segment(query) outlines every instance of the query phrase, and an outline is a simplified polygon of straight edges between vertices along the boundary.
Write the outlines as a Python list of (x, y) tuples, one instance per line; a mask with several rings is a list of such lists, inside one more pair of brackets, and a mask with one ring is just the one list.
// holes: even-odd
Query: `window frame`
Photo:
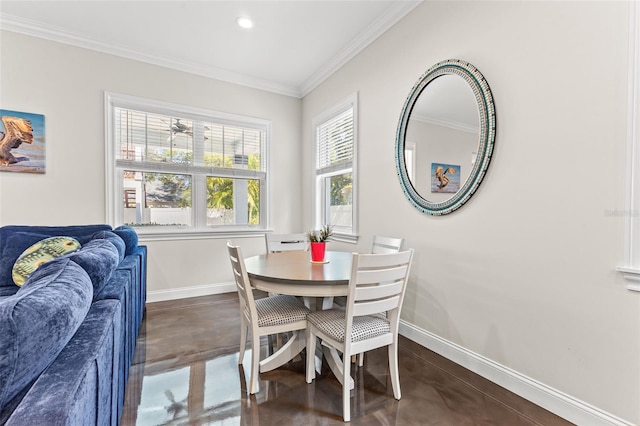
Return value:
[[(405, 144), (405, 161), (407, 170), (407, 174), (411, 182), (416, 182), (415, 177), (416, 166), (417, 146), (416, 142), (407, 141)], [(407, 153), (410, 153), (410, 157), (411, 158), (407, 159)]]
[[(190, 238), (209, 238), (213, 237), (226, 238), (232, 236), (262, 234), (269, 228), (269, 160), (271, 133), (271, 121), (264, 119), (176, 104), (105, 91), (104, 99), (105, 105), (105, 171), (106, 211), (107, 222), (115, 227), (123, 224), (124, 212), (123, 180), (116, 177), (125, 170), (150, 171), (143, 166), (136, 169), (133, 161), (129, 164), (117, 165), (117, 151), (119, 147), (115, 140), (115, 109), (120, 108), (178, 117), (198, 121), (205, 121), (256, 129), (264, 131), (264, 143), (261, 149), (261, 172), (252, 172), (255, 176), (250, 176), (239, 169), (230, 169), (224, 173), (206, 173), (195, 171), (183, 171), (192, 175), (191, 225), (140, 226), (135, 229), (146, 240), (166, 240)], [(198, 190), (204, 188), (207, 176), (254, 179), (260, 177), (260, 225), (225, 225), (207, 226), (206, 221), (206, 197)]]
[[(327, 217), (328, 211), (326, 200), (327, 189), (325, 183), (326, 178), (350, 172), (352, 176), (352, 225), (349, 232), (341, 228), (334, 228), (334, 240), (353, 243), (357, 243), (358, 239), (358, 175), (357, 171), (358, 147), (358, 92), (350, 95), (330, 108), (316, 115), (312, 121), (313, 141), (312, 169), (313, 177), (313, 216), (312, 221), (314, 229), (318, 229), (329, 222)], [(339, 165), (324, 168), (329, 170), (321, 173), (318, 167), (318, 147), (319, 143), (318, 132), (319, 127), (349, 109), (352, 109), (353, 119), (353, 153), (350, 167), (343, 167)]]

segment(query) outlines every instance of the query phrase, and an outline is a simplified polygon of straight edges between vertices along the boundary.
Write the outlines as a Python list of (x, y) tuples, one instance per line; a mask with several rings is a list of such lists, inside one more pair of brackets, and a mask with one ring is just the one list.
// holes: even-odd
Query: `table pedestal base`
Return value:
[[(304, 296), (303, 299), (305, 306), (313, 311), (318, 310), (316, 304), (319, 297), (314, 297)], [(333, 307), (334, 296), (329, 296), (327, 297), (322, 297), (322, 306), (319, 310), (327, 310)]]
[[(323, 351), (328, 364), (332, 372), (341, 385), (343, 385), (343, 368), (345, 368), (345, 364), (341, 358), (338, 351), (323, 344)], [(349, 388), (350, 390), (354, 388), (354, 382), (353, 378), (349, 377)], [(346, 368), (350, 368), (349, 360), (347, 360)]]
[(293, 331), (291, 338), (275, 352), (268, 357), (262, 360), (259, 364), (261, 373), (267, 372), (275, 369), (285, 364), (291, 360), (303, 350), (306, 346), (305, 331), (303, 330)]

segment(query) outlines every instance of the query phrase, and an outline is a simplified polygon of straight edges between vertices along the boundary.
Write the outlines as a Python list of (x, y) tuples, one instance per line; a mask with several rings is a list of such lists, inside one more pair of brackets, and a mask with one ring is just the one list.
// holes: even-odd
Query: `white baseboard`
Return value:
[(516, 371), (495, 362), (427, 331), (414, 326), (404, 321), (400, 321), (399, 333), (403, 336), (458, 364), (561, 417), (577, 425), (604, 426), (633, 426), (635, 425), (601, 410), (562, 392), (528, 377)]
[(171, 300), (225, 293), (232, 292), (237, 292), (234, 281), (227, 283), (220, 283), (194, 286), (163, 290), (155, 290), (147, 292), (147, 303)]

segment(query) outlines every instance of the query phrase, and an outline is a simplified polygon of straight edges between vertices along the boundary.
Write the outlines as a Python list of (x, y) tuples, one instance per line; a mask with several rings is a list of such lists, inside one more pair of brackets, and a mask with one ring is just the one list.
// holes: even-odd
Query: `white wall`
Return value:
[[(105, 203), (105, 180), (104, 91), (112, 92), (271, 120), (272, 128), (270, 163), (272, 171), (270, 186), (272, 200), (270, 215), (272, 228), (281, 233), (301, 230), (300, 137), (301, 103), (299, 99), (270, 93), (48, 41), (8, 32), (0, 32), (0, 108), (44, 114), (46, 122), (46, 175), (0, 173), (0, 225), (15, 224), (55, 225), (101, 223), (106, 222)], [(162, 241), (145, 242), (149, 247), (148, 286), (152, 299), (160, 297), (154, 293), (171, 290), (168, 297), (211, 292), (215, 286), (233, 281), (225, 249), (226, 238), (210, 240)], [(243, 247), (247, 255), (266, 250), (263, 237), (243, 239)]]
[[(331, 248), (367, 250), (373, 234), (400, 236), (417, 252), (402, 318), (405, 323), (505, 367), (627, 422), (640, 424), (640, 294), (629, 292), (615, 269), (623, 261), (624, 217), (605, 215), (605, 210), (624, 210), (625, 130), (628, 32), (627, 2), (427, 1), (302, 101), (8, 32), (0, 32), (0, 107), (46, 115), (47, 173), (43, 175), (0, 173), (0, 224), (93, 224), (105, 221), (103, 90), (273, 120), (271, 217), (273, 228), (284, 233), (311, 225), (311, 121), (315, 115), (358, 90), (359, 94), (360, 241), (357, 246), (333, 243)], [(447, 58), (463, 58), (479, 68), (490, 83), (496, 104), (498, 128), (494, 157), (481, 188), (465, 207), (445, 217), (424, 216), (411, 206), (400, 189), (394, 165), (394, 137), (402, 105), (415, 81), (430, 65)], [(223, 240), (149, 241), (149, 291), (181, 295), (181, 288), (199, 288), (231, 281)], [(242, 240), (247, 256), (265, 249), (260, 238)]]
[[(628, 3), (620, 1), (550, 2), (524, 1), (427, 1), (303, 99), (304, 190), (311, 188), (312, 131), (310, 124), (314, 116), (355, 91), (359, 92), (359, 219), (361, 240), (357, 247), (334, 243), (333, 248), (367, 250), (373, 234), (405, 237), (406, 246), (417, 250), (402, 318), (425, 335), (439, 339), (540, 383), (584, 408), (593, 408), (613, 423), (616, 417), (632, 423), (640, 423), (640, 294), (628, 291), (615, 267), (623, 263), (624, 218), (604, 214), (607, 209), (624, 210), (625, 147), (628, 51)], [(497, 136), (493, 159), (483, 183), (470, 201), (461, 209), (444, 217), (423, 216), (405, 199), (397, 177), (394, 160), (394, 139), (402, 105), (418, 77), (435, 62), (453, 58), (467, 60), (482, 72), (491, 86), (497, 110)], [(311, 217), (311, 192), (304, 192), (304, 217)]]

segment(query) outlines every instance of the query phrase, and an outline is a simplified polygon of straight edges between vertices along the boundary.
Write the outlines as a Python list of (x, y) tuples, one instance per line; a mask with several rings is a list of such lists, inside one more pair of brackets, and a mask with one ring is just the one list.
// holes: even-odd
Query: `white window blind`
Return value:
[(317, 163), (316, 168), (318, 174), (328, 173), (335, 170), (350, 167), (353, 159), (354, 143), (354, 135), (353, 108), (351, 107), (318, 126), (317, 131)]
[(153, 168), (168, 169), (176, 169), (176, 165), (191, 166), (201, 166), (228, 169), (238, 168), (258, 171), (262, 169), (261, 155), (265, 137), (264, 130), (207, 121), (199, 121), (115, 107), (115, 135), (117, 143), (120, 148), (117, 154), (118, 164), (143, 163), (154, 163)]

